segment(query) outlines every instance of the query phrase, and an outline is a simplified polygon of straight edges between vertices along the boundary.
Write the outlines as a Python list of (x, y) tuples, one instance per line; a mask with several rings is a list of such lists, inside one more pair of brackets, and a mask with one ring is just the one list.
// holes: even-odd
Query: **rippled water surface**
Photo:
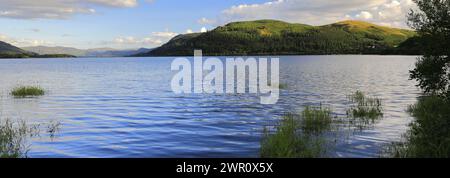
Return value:
[[(384, 144), (400, 139), (412, 118), (404, 111), (408, 105), (414, 103), (419, 93), (413, 81), (408, 80), (408, 71), (413, 68), (415, 57), (409, 56), (294, 56), (280, 58), (280, 70), (281, 83), (287, 84), (288, 88), (281, 91), (280, 101), (275, 105), (259, 105), (259, 97), (251, 95), (177, 95), (171, 92), (170, 81), (174, 73), (170, 69), (172, 58), (41, 59), (10, 59), (0, 60), (0, 110), (2, 118), (19, 119), (32, 123), (61, 122), (60, 130), (53, 139), (43, 135), (31, 139), (29, 157), (257, 157), (263, 128), (274, 123), (284, 112), (301, 109), (306, 105), (317, 105), (321, 103), (331, 106), (337, 115), (344, 115), (348, 104), (346, 96), (358, 90), (383, 99), (385, 106), (384, 118), (369, 129), (348, 135), (348, 142), (337, 144), (335, 157), (377, 157)], [(36, 98), (17, 99), (9, 96), (10, 89), (20, 85), (40, 85), (49, 92), (44, 96)]]

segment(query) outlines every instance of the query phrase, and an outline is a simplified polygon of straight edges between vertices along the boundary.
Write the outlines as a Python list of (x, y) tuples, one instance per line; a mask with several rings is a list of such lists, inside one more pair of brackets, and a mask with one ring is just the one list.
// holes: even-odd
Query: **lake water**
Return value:
[[(169, 69), (173, 58), (138, 58), (58, 59), (10, 59), (0, 60), (0, 110), (2, 118), (19, 119), (35, 124), (54, 122), (61, 122), (60, 130), (52, 139), (45, 134), (31, 139), (28, 157), (258, 157), (261, 137), (264, 126), (273, 125), (286, 111), (299, 110), (305, 106), (322, 104), (330, 106), (337, 115), (344, 116), (348, 103), (346, 96), (358, 90), (382, 98), (385, 105), (384, 118), (369, 129), (348, 135), (348, 140), (337, 145), (334, 157), (378, 157), (384, 145), (392, 141), (398, 141), (412, 119), (405, 111), (408, 105), (413, 104), (420, 93), (414, 81), (410, 81), (408, 71), (412, 69), (416, 58), (412, 56), (290, 56), (280, 58), (280, 73), (281, 83), (287, 84), (288, 88), (282, 91), (278, 105), (259, 105), (259, 97), (251, 95), (176, 95), (171, 91), (170, 82), (174, 73)], [(10, 90), (18, 85), (39, 85), (49, 91), (44, 97), (20, 99), (9, 96)]]

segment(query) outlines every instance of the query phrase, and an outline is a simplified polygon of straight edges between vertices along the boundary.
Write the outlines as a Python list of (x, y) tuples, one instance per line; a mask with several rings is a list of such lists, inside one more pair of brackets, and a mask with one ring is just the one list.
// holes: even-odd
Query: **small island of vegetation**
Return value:
[(21, 97), (19, 98), (34, 96), (40, 96), (45, 95), (45, 90), (42, 88), (38, 86), (20, 86), (15, 88), (11, 91), (11, 95), (15, 97)]

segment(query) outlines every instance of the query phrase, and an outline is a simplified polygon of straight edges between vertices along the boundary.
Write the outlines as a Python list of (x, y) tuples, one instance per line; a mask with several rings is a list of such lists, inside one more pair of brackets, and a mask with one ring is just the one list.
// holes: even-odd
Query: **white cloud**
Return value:
[(360, 13), (355, 16), (358, 18), (362, 18), (360, 19), (368, 20), (373, 18), (373, 16), (370, 12), (366, 11), (361, 11)]
[(202, 33), (203, 33), (207, 32), (207, 28), (206, 27), (202, 27), (200, 31)]
[(218, 19), (217, 25), (221, 25), (233, 21), (267, 19), (275, 19), (284, 20), (290, 22), (318, 25), (328, 24), (347, 19), (359, 19), (382, 24), (388, 24), (392, 26), (396, 26), (405, 27), (406, 15), (411, 8), (415, 7), (414, 3), (410, 0), (332, 0), (273, 0), (265, 3), (253, 4), (244, 4), (233, 6), (222, 11), (221, 15)]
[(5, 41), (6, 42), (8, 38), (7, 36), (0, 34), (0, 41)]
[(186, 32), (188, 34), (194, 33), (192, 29), (187, 29)]
[(137, 0), (0, 0), (0, 17), (10, 18), (29, 19), (65, 19), (70, 17), (76, 14), (91, 14), (97, 12), (93, 7), (100, 6), (120, 8), (128, 8), (137, 6), (138, 4)]
[[(383, 25), (398, 27), (405, 27), (406, 25), (406, 15), (412, 8), (416, 8), (416, 7), (412, 0), (392, 0), (385, 3), (367, 10), (367, 12), (372, 14), (373, 16), (370, 21)], [(357, 19), (361, 19), (361, 17), (356, 16), (353, 18)]]
[(154, 37), (165, 38), (172, 38), (178, 35), (178, 33), (173, 32), (169, 32), (168, 31), (164, 32), (152, 32), (152, 36)]
[(198, 31), (194, 31), (191, 29), (187, 29), (185, 33), (187, 34), (196, 33), (204, 33), (208, 31), (209, 30), (205, 27), (203, 27)]
[(216, 21), (212, 19), (208, 19), (204, 17), (200, 19), (197, 21), (197, 22), (202, 25), (207, 25), (216, 23)]

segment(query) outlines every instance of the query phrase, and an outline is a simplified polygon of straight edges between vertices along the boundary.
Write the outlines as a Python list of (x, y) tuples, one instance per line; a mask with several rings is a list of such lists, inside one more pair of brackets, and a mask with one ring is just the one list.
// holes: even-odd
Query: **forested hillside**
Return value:
[(408, 53), (407, 48), (403, 48), (403, 51), (396, 50), (402, 43), (416, 35), (415, 31), (385, 27), (360, 21), (345, 21), (323, 26), (313, 26), (301, 24), (296, 24), (273, 20), (257, 20), (259, 21), (236, 22), (225, 25), (205, 33), (201, 33), (181, 35), (174, 38), (166, 44), (147, 53), (140, 54), (137, 56), (168, 56), (193, 55), (194, 49), (202, 49), (205, 55), (276, 55), (329, 54), (387, 54)]

